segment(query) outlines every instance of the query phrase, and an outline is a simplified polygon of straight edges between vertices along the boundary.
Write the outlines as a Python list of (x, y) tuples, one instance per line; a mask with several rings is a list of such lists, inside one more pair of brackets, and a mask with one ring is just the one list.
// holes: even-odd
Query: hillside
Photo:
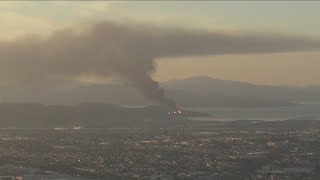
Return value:
[[(161, 84), (165, 89), (168, 95), (176, 100), (180, 106), (191, 106), (232, 107), (257, 107), (280, 106), (295, 105), (291, 102), (301, 102), (320, 101), (320, 87), (284, 87), (278, 86), (256, 85), (244, 82), (222, 80), (206, 77), (194, 77), (186, 79), (169, 81)], [(38, 88), (30, 86), (27, 88), (10, 88), (0, 87), (0, 93), (2, 98), (2, 102), (35, 102), (45, 104), (56, 104), (73, 105), (88, 102), (96, 102), (134, 106), (149, 105), (153, 104), (138, 91), (130, 86), (119, 84), (89, 85), (80, 85), (77, 84), (66, 87), (50, 87)]]

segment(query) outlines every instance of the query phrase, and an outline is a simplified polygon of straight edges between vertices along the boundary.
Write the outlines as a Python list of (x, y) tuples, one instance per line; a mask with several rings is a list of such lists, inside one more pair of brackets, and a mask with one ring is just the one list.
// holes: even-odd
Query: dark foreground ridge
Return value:
[(132, 127), (141, 124), (153, 122), (156, 123), (167, 123), (174, 120), (184, 120), (189, 117), (196, 116), (205, 116), (208, 114), (189, 111), (185, 111), (178, 115), (169, 115), (168, 112), (173, 111), (167, 108), (158, 106), (136, 107), (124, 107), (117, 105), (97, 103), (85, 103), (72, 106), (52, 105), (48, 106), (40, 104), (24, 103), (25, 104), (3, 103), (0, 106), (0, 127), (4, 128), (8, 127), (27, 128), (43, 128), (66, 127), (71, 127), (77, 125), (90, 128), (97, 127)]

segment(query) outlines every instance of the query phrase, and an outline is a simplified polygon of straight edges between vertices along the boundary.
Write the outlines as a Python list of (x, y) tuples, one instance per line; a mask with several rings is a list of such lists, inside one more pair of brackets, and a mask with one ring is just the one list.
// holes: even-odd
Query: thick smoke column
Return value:
[(132, 85), (140, 89), (141, 91), (147, 98), (158, 101), (158, 102), (167, 106), (172, 109), (177, 109), (176, 104), (173, 99), (170, 98), (165, 95), (165, 93), (164, 89), (160, 87), (158, 82), (154, 81), (148, 73), (142, 73), (141, 75), (137, 75), (137, 74), (133, 76), (129, 79), (133, 82)]
[(73, 29), (65, 29), (58, 31), (47, 37), (42, 37), (37, 35), (33, 35), (7, 42), (0, 43), (0, 85), (14, 86), (12, 85), (24, 86), (53, 85), (71, 81), (84, 74), (91, 74), (104, 77), (115, 77), (141, 90), (144, 95), (149, 98), (160, 103), (165, 104), (172, 108), (176, 108), (174, 101), (167, 97), (163, 89), (150, 76), (155, 69), (154, 60), (160, 57), (194, 55), (207, 55), (241, 53), (259, 53), (307, 50), (320, 47), (319, 41), (296, 37), (286, 37), (278, 35), (237, 34), (237, 35), (196, 31), (189, 31), (180, 29), (160, 28), (138, 25), (121, 25), (108, 22), (102, 22), (93, 25), (89, 28), (80, 31)]

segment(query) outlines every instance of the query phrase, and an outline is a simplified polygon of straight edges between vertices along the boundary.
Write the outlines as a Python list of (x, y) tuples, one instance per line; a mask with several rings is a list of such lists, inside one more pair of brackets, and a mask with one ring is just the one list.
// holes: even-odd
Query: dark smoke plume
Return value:
[(320, 46), (318, 41), (304, 38), (275, 35), (241, 34), (234, 35), (230, 34), (216, 33), (196, 31), (189, 31), (180, 29), (161, 28), (139, 25), (121, 25), (109, 22), (100, 22), (80, 32), (74, 29), (65, 29), (55, 32), (47, 37), (43, 37), (36, 35), (31, 35), (8, 42), (4, 42), (0, 43), (0, 84), (9, 86), (16, 85), (22, 86), (27, 85), (52, 84), (70, 81), (84, 74), (92, 74), (104, 77), (115, 77), (141, 90), (144, 95), (151, 99), (170, 106), (175, 107), (174, 101), (167, 97), (164, 92), (157, 82), (152, 79), (150, 75), (155, 70), (154, 59), (160, 57), (175, 56), (198, 55), (207, 55), (241, 53), (262, 53), (309, 50)]

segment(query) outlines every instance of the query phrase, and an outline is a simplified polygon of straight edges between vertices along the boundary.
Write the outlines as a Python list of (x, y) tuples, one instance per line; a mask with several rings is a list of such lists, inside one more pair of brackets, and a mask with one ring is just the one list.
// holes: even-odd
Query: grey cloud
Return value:
[(47, 37), (42, 37), (34, 35), (8, 42), (4, 42), (0, 43), (0, 83), (11, 85), (24, 85), (51, 84), (60, 83), (78, 76), (84, 73), (91, 73), (107, 77), (115, 77), (141, 90), (142, 93), (151, 99), (171, 106), (175, 106), (173, 101), (165, 95), (164, 91), (157, 82), (152, 79), (150, 75), (155, 69), (154, 58), (173, 56), (204, 55), (226, 54), (239, 53), (265, 53), (295, 51), (308, 50), (320, 47), (319, 41), (304, 38), (275, 35), (242, 34), (232, 35), (218, 33), (190, 31), (180, 29), (160, 28), (138, 25), (121, 25), (108, 22), (101, 22), (93, 25), (85, 31), (80, 33), (76, 32), (72, 29), (66, 29), (58, 31)]

